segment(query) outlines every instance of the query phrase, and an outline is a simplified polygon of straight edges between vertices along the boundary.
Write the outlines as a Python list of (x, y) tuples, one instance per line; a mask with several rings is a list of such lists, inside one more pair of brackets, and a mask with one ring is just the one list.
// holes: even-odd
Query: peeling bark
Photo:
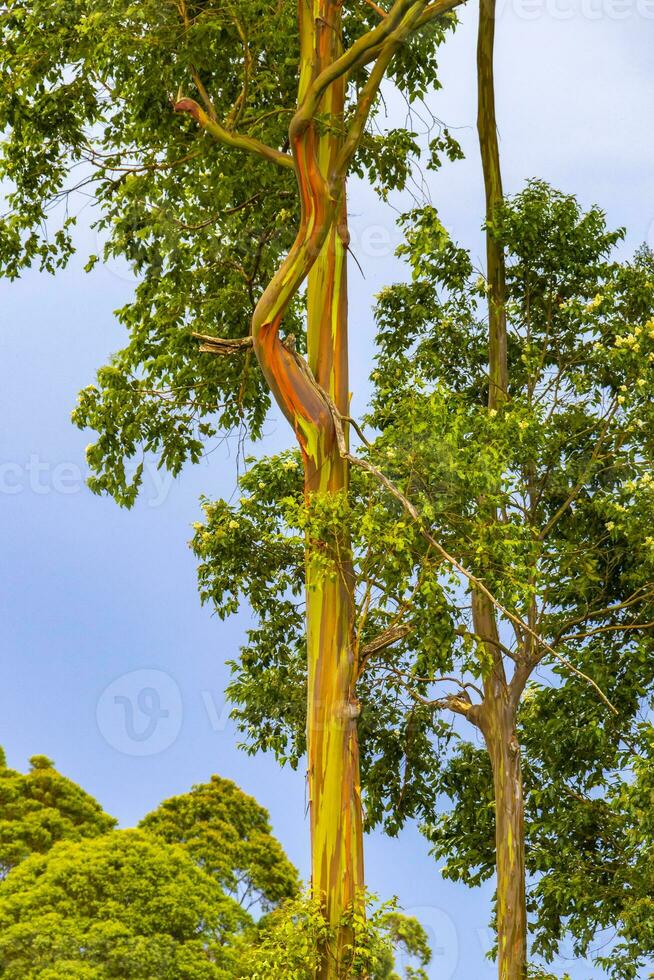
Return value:
[[(336, 949), (325, 950), (319, 978), (325, 980), (342, 976), (345, 949), (352, 944), (352, 931), (339, 925), (347, 910), (362, 905), (364, 886), (363, 837), (357, 720), (359, 713), (355, 690), (357, 667), (354, 651), (354, 583), (349, 536), (345, 527), (337, 542), (307, 542), (308, 743), (308, 774), (312, 852), (312, 890), (323, 902), (328, 923), (337, 930)], [(308, 365), (318, 385), (329, 395), (343, 416), (349, 411), (347, 251), (349, 243), (345, 181), (338, 187), (339, 202), (327, 239), (308, 279)], [(330, 438), (319, 445), (317, 461), (306, 460), (305, 477), (306, 496), (346, 492), (349, 484), (349, 465), (340, 455), (330, 419)], [(319, 73), (342, 54), (340, 5), (332, 0), (317, 0), (315, 7), (317, 30), (314, 72)], [(326, 186), (330, 184), (342, 145), (342, 138), (332, 133), (317, 134), (316, 160)], [(344, 119), (345, 81), (342, 77), (326, 93), (322, 110), (336, 121)], [(312, 560), (323, 547), (331, 552), (330, 570)]]

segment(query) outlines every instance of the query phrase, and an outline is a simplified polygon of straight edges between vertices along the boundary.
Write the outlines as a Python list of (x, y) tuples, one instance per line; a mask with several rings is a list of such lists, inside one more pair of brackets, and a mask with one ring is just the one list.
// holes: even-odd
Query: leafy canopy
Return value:
[[(167, 801), (143, 819), (138, 830), (114, 831), (114, 823), (81, 789), (55, 772), (44, 756), (34, 757), (30, 775), (25, 777), (4, 768), (0, 817), (8, 852), (13, 858), (19, 841), (21, 862), (0, 881), (0, 974), (8, 980), (108, 980), (119, 976), (123, 980), (225, 980), (236, 977), (258, 980), (284, 974), (290, 980), (312, 980), (322, 944), (335, 941), (318, 904), (299, 890), (298, 875), (271, 832), (267, 811), (229, 781), (217, 777)], [(424, 930), (416, 920), (401, 914), (393, 902), (382, 906), (370, 900), (368, 917), (354, 916), (354, 945), (347, 951), (350, 974), (376, 980), (396, 980), (395, 953), (400, 949), (422, 965), (407, 969), (406, 977), (421, 980), (431, 955)], [(28, 816), (7, 788), (18, 785), (30, 808)]]
[(238, 904), (223, 894), (217, 882), (203, 873), (181, 848), (170, 846), (143, 832), (116, 831), (99, 838), (57, 844), (47, 856), (33, 856), (8, 876), (0, 890), (0, 971), (7, 980), (49, 980), (65, 977), (99, 980), (120, 976), (126, 980), (147, 980), (154, 976), (166, 980), (220, 980), (235, 976), (227, 938), (247, 925), (247, 917)]
[(277, 839), (272, 835), (267, 811), (252, 798), (243, 793), (234, 783), (214, 775), (210, 783), (194, 786), (190, 792), (166, 800), (139, 823), (140, 828), (163, 839), (170, 844), (180, 843), (203, 871), (216, 879), (225, 893), (248, 909), (255, 905), (267, 910), (286, 899), (296, 897), (299, 889), (297, 871), (289, 861)]
[(105, 813), (97, 802), (73, 782), (56, 771), (52, 762), (46, 756), (35, 756), (30, 761), (31, 770), (25, 775), (7, 767), (4, 754), (0, 752), (0, 880), (7, 876), (10, 870), (32, 854), (43, 854), (60, 840), (75, 840), (103, 835), (115, 826), (116, 821)]

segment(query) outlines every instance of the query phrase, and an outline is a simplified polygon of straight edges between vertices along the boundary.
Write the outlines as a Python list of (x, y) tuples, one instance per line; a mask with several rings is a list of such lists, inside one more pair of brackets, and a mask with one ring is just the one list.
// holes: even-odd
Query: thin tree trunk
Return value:
[[(485, 683), (484, 700), (479, 719), (493, 769), (496, 822), (498, 980), (525, 980), (527, 966), (527, 943), (524, 810), (520, 749), (516, 733), (517, 704), (524, 682), (522, 671), (507, 683), (494, 608), (485, 596), (477, 594), (473, 596), (474, 629), (484, 642), (492, 667)], [(506, 318), (506, 270), (504, 250), (489, 228), (503, 199), (503, 191), (496, 118), (494, 72), (495, 0), (480, 0), (477, 58), (478, 86), (478, 130), (486, 199), (486, 230), (489, 330), (489, 409), (502, 409), (508, 395), (507, 323)], [(497, 520), (498, 514), (492, 513), (491, 520)]]
[(525, 980), (527, 965), (526, 928), (524, 809), (520, 749), (515, 730), (515, 711), (503, 698), (487, 706), (485, 736), (493, 770), (496, 809), (498, 972), (499, 980)]

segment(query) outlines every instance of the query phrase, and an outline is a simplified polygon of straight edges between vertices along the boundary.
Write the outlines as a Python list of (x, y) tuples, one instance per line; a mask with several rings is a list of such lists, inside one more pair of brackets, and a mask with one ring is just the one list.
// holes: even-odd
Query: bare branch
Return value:
[(404, 625), (390, 626), (371, 641), (361, 648), (361, 653), (366, 659), (373, 655), (386, 649), (406, 636), (411, 632), (411, 627)]
[(460, 678), (453, 676), (421, 677), (400, 670), (396, 668), (388, 667), (389, 670), (397, 676), (409, 678), (415, 682), (428, 684), (445, 683), (454, 683), (462, 690), (470, 689), (477, 693), (482, 700), (485, 695), (482, 690), (471, 682), (463, 682)]
[(253, 341), (252, 337), (233, 339), (218, 338), (214, 336), (192, 333), (193, 338), (201, 342), (200, 351), (214, 354), (222, 356), (232, 356), (236, 354), (244, 353), (253, 348)]
[(587, 465), (582, 475), (577, 482), (562, 505), (558, 509), (539, 535), (540, 541), (545, 540), (551, 530), (558, 522), (580, 493), (587, 480), (598, 457), (609, 429), (610, 423), (618, 407), (617, 398), (613, 403), (605, 420), (602, 429)]
[(364, 0), (380, 17), (384, 18), (388, 16), (388, 12), (381, 7), (373, 0)]
[(566, 630), (592, 619), (596, 619), (614, 614), (632, 606), (639, 602), (644, 601), (654, 596), (654, 590), (645, 585), (638, 589), (622, 602), (597, 610), (589, 610), (582, 615), (569, 620), (562, 626), (554, 638), (554, 642), (558, 642), (565, 634)]
[[(368, 52), (371, 61), (374, 54), (376, 61), (359, 96), (356, 109), (345, 140), (335, 164), (336, 175), (343, 177), (358, 147), (372, 107), (391, 60), (408, 36), (418, 28), (421, 15), (425, 13), (425, 1), (404, 6), (401, 0), (396, 0), (396, 4), (379, 27), (384, 28), (389, 25), (396, 10), (400, 11), (403, 5), (406, 12), (397, 25), (385, 32), (385, 37), (380, 47)], [(433, 17), (443, 14), (460, 4), (463, 0), (439, 0), (431, 8)]]
[(230, 4), (229, 8), (232, 19), (235, 24), (243, 46), (244, 57), (243, 74), (243, 82), (241, 91), (227, 119), (227, 125), (230, 130), (235, 126), (241, 116), (247, 100), (250, 82), (253, 61), (249, 46), (247, 34), (245, 28), (231, 5)]
[(348, 415), (341, 415), (340, 416), (343, 421), (351, 425), (364, 445), (368, 447), (371, 445), (364, 433), (359, 423), (352, 417)]
[[(391, 9), (377, 26), (355, 41), (346, 51), (319, 74), (308, 89), (304, 99), (291, 124), (291, 132), (300, 130), (309, 125), (317, 112), (320, 101), (327, 90), (336, 80), (351, 72), (360, 68), (384, 55), (387, 43), (394, 45), (401, 42), (410, 31), (421, 27), (436, 17), (446, 13), (465, 1), (463, 0), (440, 0), (428, 7), (426, 0), (396, 0)], [(400, 36), (395, 33), (398, 29), (402, 32)]]
[(644, 631), (654, 628), (654, 621), (644, 622), (646, 623), (622, 624), (610, 624), (587, 631), (563, 636), (564, 641), (586, 639), (607, 632), (615, 632)]
[(474, 705), (464, 689), (459, 696), (453, 694), (447, 695), (441, 698), (431, 699), (420, 694), (407, 683), (400, 671), (392, 670), (391, 672), (395, 675), (396, 679), (413, 699), (424, 706), (438, 710), (450, 710), (467, 718), (474, 724), (477, 724), (477, 717), (479, 710), (479, 705)]

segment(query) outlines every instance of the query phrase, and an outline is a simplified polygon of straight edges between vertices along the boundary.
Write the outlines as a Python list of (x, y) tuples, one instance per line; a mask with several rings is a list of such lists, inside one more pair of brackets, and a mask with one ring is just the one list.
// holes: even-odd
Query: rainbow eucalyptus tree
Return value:
[[(81, 396), (74, 420), (101, 433), (89, 452), (93, 487), (131, 505), (142, 479), (142, 462), (130, 474), (125, 462), (150, 450), (175, 474), (187, 459), (198, 460), (206, 438), (242, 423), (257, 437), (272, 398), (289, 422), (300, 446), (307, 503), (338, 498), (348, 490), (348, 462), (338, 448), (337, 431), (348, 413), (346, 176), (355, 166), (400, 186), (408, 171), (407, 155), (417, 146), (409, 133), (372, 138), (367, 131), (384, 78), (391, 77), (411, 100), (436, 80), (434, 53), (460, 0), (396, 0), (386, 9), (375, 3), (328, 0), (263, 2), (74, 2), (64, 5), (13, 0), (2, 11), (2, 178), (8, 180), (10, 211), (0, 225), (0, 263), (10, 278), (35, 261), (52, 272), (74, 249), (73, 217), (59, 205), (75, 191), (91, 194), (99, 212), (96, 226), (109, 237), (104, 256), (126, 256), (138, 277), (134, 301), (119, 312), (131, 340)], [(307, 714), (313, 886), (333, 927), (363, 891), (363, 870), (354, 631), (353, 573), (347, 527), (319, 538), (308, 529), (305, 545), (308, 678)], [(334, 955), (325, 955), (321, 976), (335, 976), (349, 932), (344, 928)], [(306, 328), (300, 314), (306, 286)], [(388, 144), (400, 152), (389, 162)]]
[(550, 960), (568, 932), (582, 955), (609, 922), (624, 930), (624, 953), (617, 972), (648, 930), (637, 923), (646, 887), (647, 836), (639, 839), (634, 816), (643, 800), (627, 789), (633, 767), (647, 787), (652, 730), (640, 721), (654, 694), (653, 661), (654, 586), (652, 398), (654, 351), (654, 267), (649, 252), (621, 264), (613, 254), (622, 233), (609, 231), (599, 209), (583, 212), (575, 199), (534, 181), (523, 193), (494, 209), (492, 231), (506, 254), (507, 385), (503, 408), (490, 407), (488, 281), (475, 272), (469, 253), (454, 244), (431, 207), (406, 216), (405, 255), (414, 278), (381, 292), (378, 310), (378, 358), (369, 420), (379, 435), (355, 457), (349, 501), (307, 512), (292, 454), (257, 462), (243, 478), (240, 503), (208, 503), (194, 540), (203, 598), (225, 616), (246, 596), (259, 620), (233, 669), (230, 693), (246, 741), (296, 765), (305, 750), (301, 584), (304, 533), (350, 524), (355, 578), (362, 776), (366, 822), (396, 834), (408, 818), (418, 819), (448, 877), (474, 885), (497, 875), (498, 976), (521, 979), (527, 971), (527, 912), (534, 935), (533, 954)]

